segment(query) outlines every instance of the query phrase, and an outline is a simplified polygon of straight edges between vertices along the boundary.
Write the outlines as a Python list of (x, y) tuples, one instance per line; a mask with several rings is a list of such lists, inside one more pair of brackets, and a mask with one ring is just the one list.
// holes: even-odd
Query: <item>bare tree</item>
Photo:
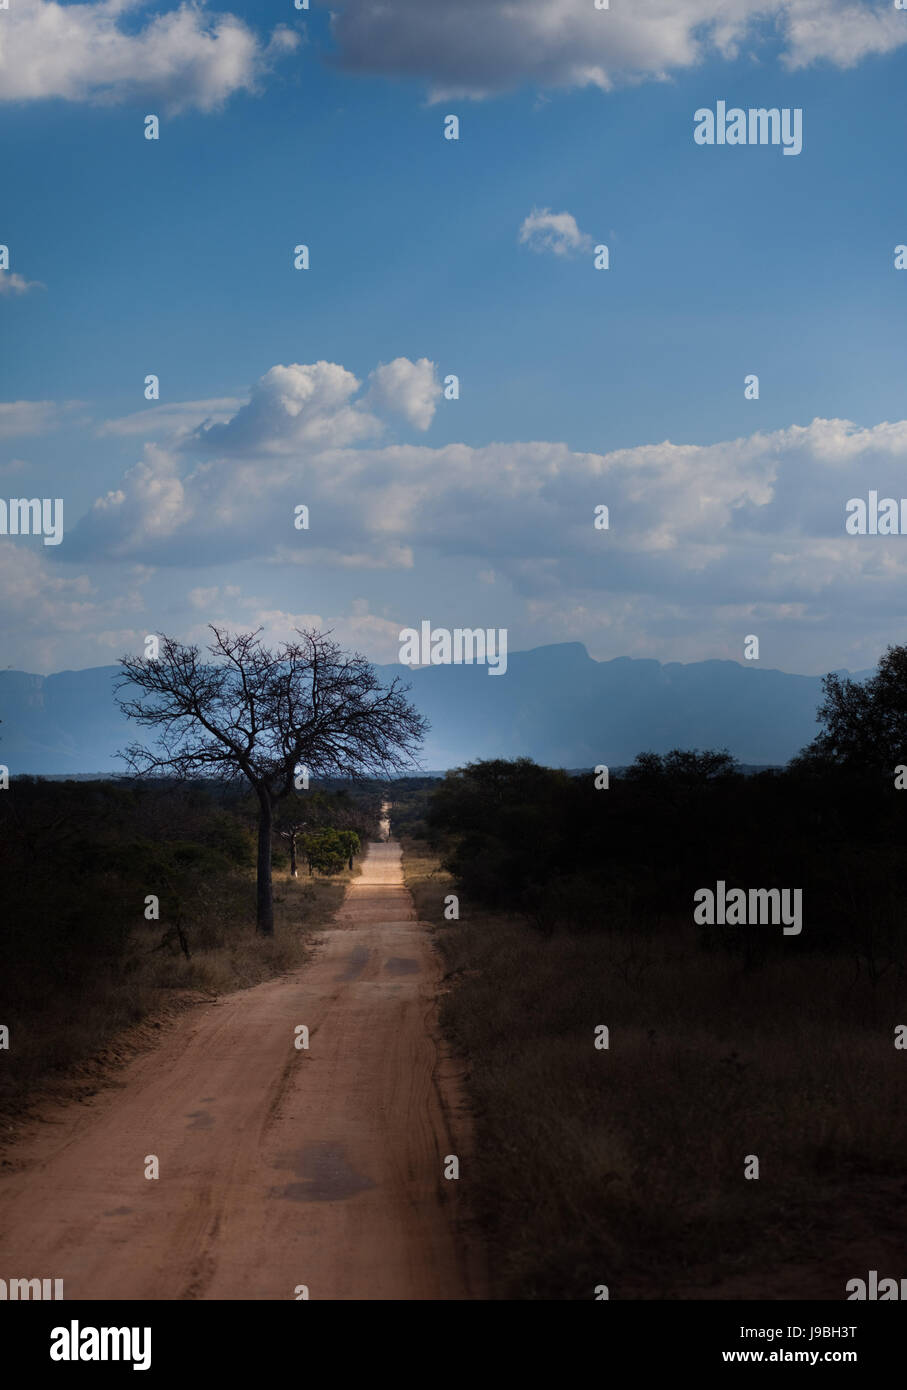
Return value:
[(298, 878), (298, 868), (297, 847), (298, 837), (306, 826), (307, 822), (303, 819), (293, 819), (283, 823), (279, 831), (280, 837), (287, 841), (290, 859), (290, 867), (289, 871), (292, 878)]
[(292, 793), (283, 801), (278, 810), (275, 822), (275, 828), (280, 838), (286, 842), (290, 858), (290, 874), (294, 879), (298, 877), (298, 842), (302, 832), (316, 823), (321, 824), (321, 807), (323, 798), (320, 792), (310, 793)]
[(123, 657), (116, 691), (129, 693), (118, 701), (125, 715), (157, 732), (157, 749), (133, 743), (121, 755), (135, 774), (249, 781), (258, 800), (257, 930), (273, 935), (271, 848), (275, 806), (297, 786), (299, 772), (357, 778), (400, 772), (411, 766), (429, 725), (404, 697), (409, 688), (396, 679), (382, 687), (371, 665), (359, 654), (345, 654), (329, 635), (312, 629), (296, 630), (299, 639), (269, 650), (260, 640), (260, 630), (234, 634), (211, 624), (214, 640), (207, 648), (211, 660), (203, 660), (199, 648), (162, 635), (157, 659)]

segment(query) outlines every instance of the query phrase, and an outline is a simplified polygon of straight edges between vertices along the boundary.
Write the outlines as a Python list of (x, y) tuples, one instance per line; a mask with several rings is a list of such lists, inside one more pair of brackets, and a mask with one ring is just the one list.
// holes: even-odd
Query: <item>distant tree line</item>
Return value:
[(740, 951), (751, 965), (776, 950), (848, 951), (871, 974), (905, 967), (907, 934), (899, 887), (907, 813), (907, 647), (891, 647), (866, 683), (826, 676), (817, 738), (785, 768), (746, 776), (726, 750), (673, 750), (666, 754), (644, 752), (606, 788), (596, 789), (594, 774), (577, 775), (542, 767), (527, 759), (481, 761), (458, 770), (417, 794), (423, 809), (421, 831), (443, 850), (445, 864), (461, 884), (461, 913), (470, 903), (522, 916), (542, 932), (595, 932), (630, 923), (642, 933), (670, 920), (691, 920), (693, 892), (720, 880), (741, 887), (797, 886), (803, 889), (805, 927), (795, 943), (763, 928), (702, 927), (702, 945)]

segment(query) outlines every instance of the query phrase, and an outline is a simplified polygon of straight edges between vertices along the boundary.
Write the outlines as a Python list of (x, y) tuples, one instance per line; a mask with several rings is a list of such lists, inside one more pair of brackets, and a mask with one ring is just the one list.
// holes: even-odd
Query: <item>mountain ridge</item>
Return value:
[[(553, 766), (626, 765), (641, 751), (665, 752), (672, 747), (726, 747), (745, 764), (783, 764), (816, 735), (815, 713), (822, 696), (821, 676), (805, 676), (719, 658), (691, 663), (622, 656), (598, 662), (581, 642), (568, 642), (509, 653), (507, 673), (493, 677), (482, 665), (407, 667), (375, 664), (382, 682), (401, 676), (411, 687), (411, 699), (432, 724), (420, 761), (423, 768), (443, 769), (481, 758), (528, 756)], [(118, 664), (38, 675), (22, 671), (0, 670), (0, 761), (14, 774), (53, 775), (123, 772), (115, 753), (142, 733), (119, 714), (112, 683), (121, 673)], [(862, 680), (872, 672), (839, 672)]]

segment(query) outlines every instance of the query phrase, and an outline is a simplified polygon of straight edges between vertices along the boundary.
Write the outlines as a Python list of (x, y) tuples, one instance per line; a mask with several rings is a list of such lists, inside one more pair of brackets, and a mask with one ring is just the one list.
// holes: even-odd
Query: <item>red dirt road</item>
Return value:
[[(461, 1182), (443, 1178), (445, 1155), (463, 1153), (468, 1127), (453, 1069), (445, 1060), (435, 1018), (439, 965), (425, 928), (415, 921), (412, 900), (403, 883), (400, 847), (393, 842), (372, 844), (332, 926), (321, 935), (311, 962), (292, 974), (192, 1010), (165, 1035), (160, 1047), (133, 1060), (90, 1107), (71, 1105), (11, 1154), (15, 1169), (0, 1181), (0, 1277), (63, 1278), (66, 1299), (294, 1299), (304, 1284), (311, 1299), (467, 1299), (484, 1297), (481, 1261), (457, 1212)], [(295, 1049), (298, 1024), (309, 1027), (309, 1050)], [(145, 1179), (145, 1158), (159, 1158), (160, 1178)]]

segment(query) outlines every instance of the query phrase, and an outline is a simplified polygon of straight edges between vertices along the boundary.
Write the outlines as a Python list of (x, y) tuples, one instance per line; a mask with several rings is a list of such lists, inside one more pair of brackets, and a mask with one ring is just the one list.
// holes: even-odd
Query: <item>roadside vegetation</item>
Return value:
[(68, 782), (16, 777), (0, 799), (0, 867), (5, 888), (0, 951), (0, 1022), (9, 1029), (9, 1047), (0, 1053), (0, 1112), (19, 1112), (32, 1098), (36, 1085), (64, 1078), (77, 1063), (86, 1068), (127, 1028), (203, 998), (249, 986), (299, 965), (306, 957), (312, 932), (330, 920), (357, 865), (350, 869), (351, 849), (376, 836), (380, 793), (375, 789), (312, 788), (301, 823), (311, 837), (312, 864), (300, 848), (304, 874), (293, 879), (286, 840), (276, 836), (273, 847), (275, 930), (271, 938), (255, 934), (257, 805), (241, 788), (169, 780)]
[[(365, 657), (344, 652), (326, 633), (304, 628), (273, 649), (263, 642), (260, 629), (236, 633), (212, 624), (207, 648), (156, 635), (142, 654), (122, 657), (117, 685), (119, 707), (132, 720), (137, 736), (120, 755), (134, 776), (127, 780), (66, 782), (15, 775), (0, 797), (0, 869), (5, 887), (0, 952), (0, 1109), (16, 1109), (32, 1098), (37, 1082), (85, 1062), (126, 1028), (179, 1003), (257, 983), (304, 960), (310, 931), (331, 918), (366, 840), (377, 837), (382, 779), (411, 765), (427, 726), (396, 678), (384, 687)], [(300, 857), (309, 871), (300, 881)]]
[[(897, 649), (882, 661), (882, 681), (870, 689), (829, 678), (820, 737), (786, 769), (744, 777), (723, 751), (641, 755), (622, 777), (596, 790), (594, 772), (574, 777), (524, 761), (474, 763), (431, 785), (402, 787), (406, 880), (445, 960), (442, 1026), (465, 1062), (476, 1123), (473, 1199), (487, 1237), (500, 1298), (590, 1299), (603, 1284), (612, 1298), (845, 1298), (845, 1282), (873, 1268), (899, 1278), (905, 1241), (903, 1154), (907, 1145), (907, 927), (899, 887), (906, 803), (897, 787), (897, 766), (907, 762), (907, 654)], [(697, 925), (693, 893), (722, 879), (730, 887), (802, 888), (803, 930), (786, 936), (780, 925)], [(459, 920), (445, 920), (445, 899), (459, 898)], [(750, 1155), (759, 1158), (759, 1180), (744, 1176)]]

